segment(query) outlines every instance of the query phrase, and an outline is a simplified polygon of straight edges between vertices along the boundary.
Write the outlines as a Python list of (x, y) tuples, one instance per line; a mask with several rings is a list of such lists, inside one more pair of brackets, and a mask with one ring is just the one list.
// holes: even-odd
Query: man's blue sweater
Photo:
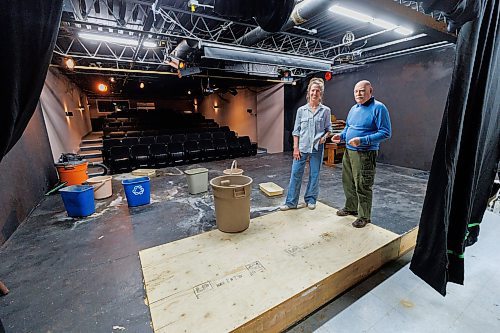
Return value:
[[(351, 150), (363, 151), (374, 150), (379, 150), (380, 142), (390, 138), (392, 134), (391, 124), (388, 110), (384, 104), (376, 100), (373, 97), (363, 104), (356, 104), (351, 108), (347, 117), (345, 129), (341, 132), (341, 140), (346, 142), (347, 148)], [(358, 136), (361, 140), (361, 144), (357, 147), (352, 146), (348, 144), (349, 140)]]

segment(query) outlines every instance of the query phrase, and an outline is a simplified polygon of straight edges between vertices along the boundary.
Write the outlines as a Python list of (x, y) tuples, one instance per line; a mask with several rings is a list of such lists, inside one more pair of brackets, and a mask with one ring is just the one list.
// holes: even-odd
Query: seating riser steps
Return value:
[(102, 145), (95, 145), (89, 146), (84, 145), (80, 146), (80, 151), (87, 151), (102, 150)]
[(81, 145), (92, 145), (97, 144), (101, 145), (102, 143), (102, 139), (84, 139), (81, 141)]
[(80, 152), (79, 155), (88, 160), (88, 159), (95, 158), (102, 158), (102, 154), (101, 152), (97, 152), (87, 153)]

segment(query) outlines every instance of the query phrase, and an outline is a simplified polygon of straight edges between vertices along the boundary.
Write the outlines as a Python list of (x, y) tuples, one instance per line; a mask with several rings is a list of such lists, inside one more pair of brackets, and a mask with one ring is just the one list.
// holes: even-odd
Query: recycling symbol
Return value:
[(144, 189), (142, 185), (137, 185), (133, 187), (132, 193), (135, 195), (142, 195), (144, 193)]

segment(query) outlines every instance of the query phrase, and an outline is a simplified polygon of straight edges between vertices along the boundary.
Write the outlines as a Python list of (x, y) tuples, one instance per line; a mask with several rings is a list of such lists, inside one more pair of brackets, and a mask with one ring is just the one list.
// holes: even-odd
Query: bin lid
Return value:
[(127, 178), (122, 180), (122, 184), (124, 185), (140, 183), (148, 181), (147, 182), (151, 181), (150, 180), (150, 178), (146, 176), (142, 177)]
[(59, 162), (55, 163), (56, 168), (57, 167), (61, 167), (76, 166), (87, 163), (87, 160), (83, 159), (85, 160), (71, 161), (63, 162)]
[(59, 189), (59, 192), (84, 192), (88, 190), (93, 190), (93, 186), (89, 185), (72, 185), (70, 186), (69, 186)]
[(194, 168), (196, 169), (185, 170), (184, 172), (188, 175), (193, 175), (201, 173), (208, 172), (208, 169), (206, 168)]

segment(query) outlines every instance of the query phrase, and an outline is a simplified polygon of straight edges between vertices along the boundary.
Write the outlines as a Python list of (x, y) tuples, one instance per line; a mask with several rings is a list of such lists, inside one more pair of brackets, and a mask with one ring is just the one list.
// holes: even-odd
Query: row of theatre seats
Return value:
[(160, 130), (150, 129), (137, 131), (139, 130), (114, 131), (108, 132), (104, 134), (104, 139), (112, 138), (133, 137), (154, 136), (165, 135), (182, 134), (190, 132), (202, 133), (205, 132), (229, 132), (230, 130), (228, 126), (221, 126), (221, 128), (217, 125), (213, 127), (193, 128), (184, 127), (172, 129), (166, 128)]
[(222, 159), (257, 155), (257, 143), (251, 143), (249, 136), (236, 137), (233, 131), (211, 132), (165, 135), (138, 137), (130, 137), (103, 139), (103, 147), (102, 152), (104, 163), (110, 168), (112, 173), (128, 172), (133, 169), (148, 167), (160, 168), (170, 166)]
[[(151, 131), (152, 130), (161, 131), (188, 128), (193, 131), (197, 131), (200, 129), (218, 128), (220, 126), (212, 119), (207, 119), (202, 115), (198, 113), (187, 113), (177, 112), (170, 110), (152, 110), (149, 112), (131, 112), (126, 112), (123, 111), (114, 113), (112, 117), (107, 116), (104, 120), (103, 129), (103, 133), (105, 137), (109, 136), (114, 137), (121, 134), (135, 132)], [(160, 133), (163, 134), (171, 134), (169, 133)]]

